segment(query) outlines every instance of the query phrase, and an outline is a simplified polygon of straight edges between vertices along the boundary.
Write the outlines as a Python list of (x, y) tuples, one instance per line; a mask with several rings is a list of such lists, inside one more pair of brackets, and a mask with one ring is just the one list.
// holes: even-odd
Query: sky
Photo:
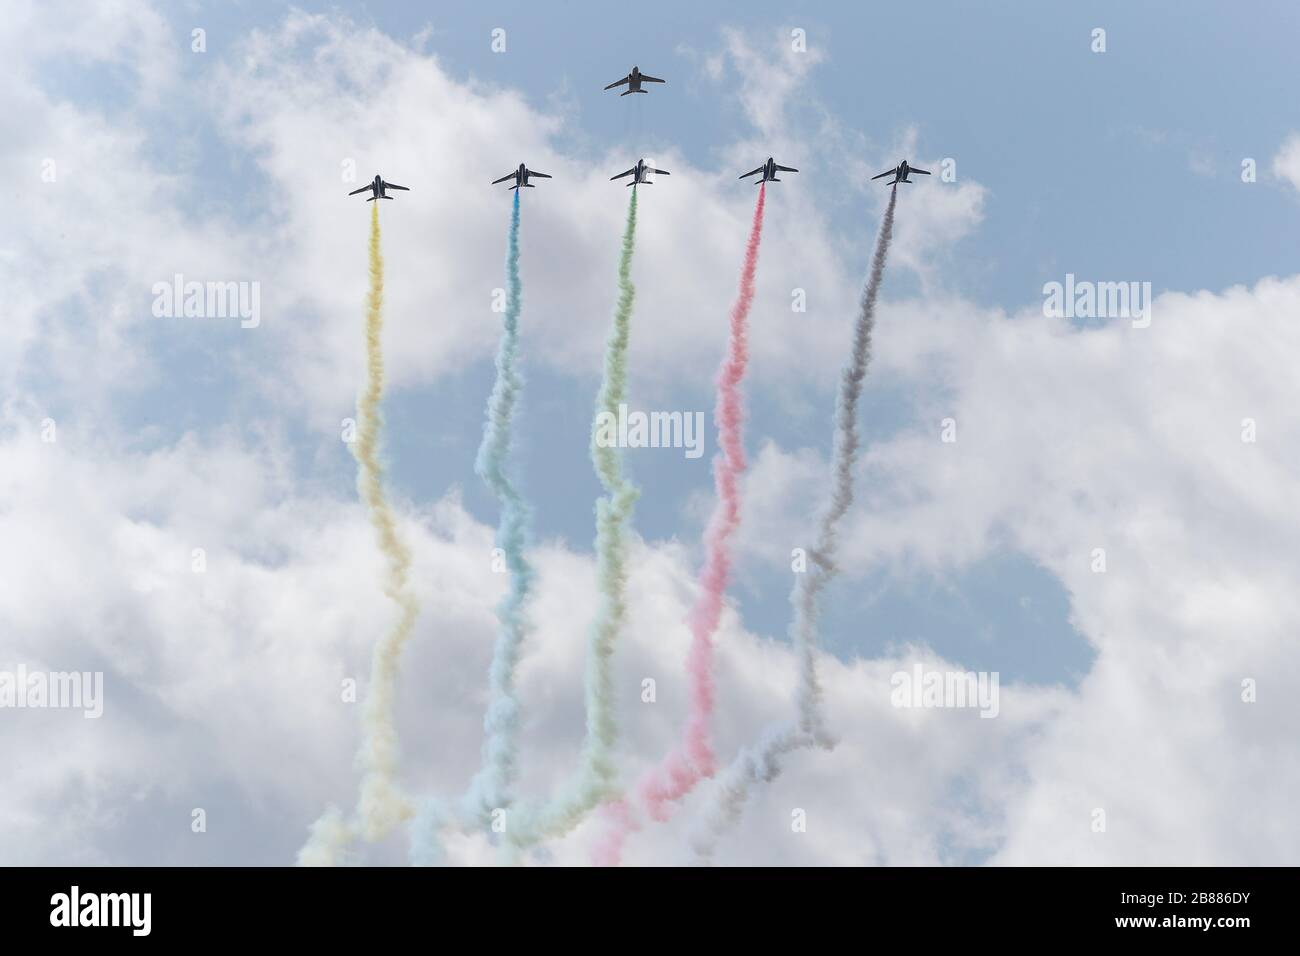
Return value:
[[(359, 705), (339, 699), (342, 680), (367, 681), (371, 648), (393, 615), (343, 427), (363, 385), (368, 204), (346, 194), (378, 173), (411, 189), (383, 207), (388, 384), (382, 457), (422, 612), (401, 666), (397, 715), (404, 787), (417, 794), (460, 794), (476, 770), (502, 577), (490, 569), (497, 504), (473, 471), (493, 369), (511, 193), (488, 184), (521, 163), (554, 175), (521, 202), (523, 403), (513, 465), (535, 513), (531, 551), (539, 576), (520, 672), (522, 791), (547, 794), (573, 763), (582, 737), (585, 622), (594, 614), (593, 503), (601, 491), (586, 455), (628, 191), (607, 179), (644, 156), (672, 173), (640, 191), (629, 389), (633, 409), (710, 413), (756, 189), (736, 177), (769, 157), (798, 169), (769, 188), (754, 307), (737, 565), (718, 639), (718, 752), (727, 759), (792, 711), (797, 665), (789, 644), (791, 553), (811, 536), (826, 488), (835, 388), (888, 188), (868, 178), (904, 159), (935, 174), (900, 189), (861, 416), (865, 444), (842, 537), (842, 575), (826, 590), (818, 656), (836, 749), (796, 753), (779, 779), (758, 789), (716, 859), (734, 865), (1078, 864), (1295, 864), (1300, 844), (1288, 797), (1300, 786), (1295, 518), (1300, 418), (1289, 390), (1299, 358), (1300, 129), (1289, 84), (1300, 12), (1283, 1), (1231, 12), (1211, 3), (965, 4), (660, 3), (651, 11), (533, 4), (17, 3), (1, 23), (0, 156), (6, 206), (0, 251), (0, 670), (103, 672), (103, 714), (0, 706), (11, 780), (0, 794), (0, 863), (289, 864), (324, 807), (355, 802)], [(621, 775), (631, 781), (675, 739), (685, 705), (684, 660), (717, 444), (710, 424), (699, 458), (677, 448), (628, 450), (627, 468), (640, 489), (629, 581), (630, 618), (616, 657)], [(893, 705), (891, 678), (914, 668), (1000, 675), (999, 714)], [(258, 283), (259, 319), (156, 317), (155, 284), (189, 280)], [(1045, 283), (1149, 282), (1150, 318), (1048, 315)], [(661, 829), (629, 840), (626, 863), (690, 863), (689, 834), (712, 798), (706, 784)], [(532, 864), (586, 864), (599, 829), (593, 820), (528, 857)], [(641, 97), (601, 91), (634, 64), (669, 81)], [(356, 849), (358, 863), (405, 864), (404, 833)], [(453, 865), (492, 863), (488, 839), (462, 835), (447, 846)]]

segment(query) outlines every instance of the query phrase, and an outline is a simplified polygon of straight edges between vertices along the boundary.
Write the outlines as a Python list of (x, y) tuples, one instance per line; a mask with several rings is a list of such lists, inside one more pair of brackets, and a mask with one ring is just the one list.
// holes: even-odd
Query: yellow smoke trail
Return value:
[(367, 381), (357, 403), (358, 435), (352, 447), (359, 465), (358, 488), (367, 508), (386, 562), (382, 591), (399, 606), (399, 618), (376, 645), (372, 657), (370, 682), (362, 717), (363, 741), (357, 760), (363, 774), (355, 824), (346, 823), (336, 809), (330, 808), (313, 827), (308, 842), (298, 855), (300, 865), (328, 865), (338, 863), (347, 843), (358, 834), (368, 841), (378, 841), (411, 815), (413, 807), (396, 782), (399, 754), (394, 712), (396, 688), (401, 653), (413, 631), (420, 607), (408, 587), (411, 553), (400, 537), (383, 488), (383, 469), (378, 456), (382, 425), (381, 406), (384, 384), (384, 368), (382, 348), (383, 262), (377, 202), (372, 209), (369, 249), (369, 286), (366, 323)]

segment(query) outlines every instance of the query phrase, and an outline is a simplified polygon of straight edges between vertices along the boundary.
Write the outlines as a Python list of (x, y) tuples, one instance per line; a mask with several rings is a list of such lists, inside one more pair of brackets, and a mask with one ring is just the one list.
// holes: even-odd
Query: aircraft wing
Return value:
[(409, 191), (409, 187), (407, 187), (391, 183), (386, 182), (384, 185), (388, 188), (401, 190), (405, 191)]
[(512, 172), (492, 182), (493, 185), (501, 183), (516, 177), (516, 172)]
[(910, 172), (915, 173), (930, 175), (930, 172), (925, 170), (914, 167), (910, 167)]
[(550, 174), (546, 174), (531, 170), (527, 173), (531, 176), (542, 178), (553, 178)]
[(876, 176), (871, 177), (872, 180), (879, 179), (889, 175), (892, 175), (896, 174), (896, 170), (891, 169), (884, 172)]
[(661, 175), (670, 175), (669, 171), (657, 169), (651, 169), (648, 171)]
[(795, 172), (799, 171), (797, 169), (792, 167), (788, 167), (778, 164), (776, 164), (775, 168), (780, 171)]
[(762, 172), (764, 167), (760, 166), (754, 170), (741, 175), (741, 176), (737, 178), (745, 178)]
[(608, 85), (603, 89), (608, 90), (630, 83), (630, 74), (623, 78)]
[(624, 172), (611, 177), (611, 181), (631, 175), (635, 172), (635, 167), (634, 167)]
[(348, 194), (349, 196), (358, 194), (363, 192), (372, 188), (371, 184), (368, 184), (358, 189), (353, 191)]
[(643, 82), (664, 83), (667, 82), (662, 79), (653, 77), (645, 74), (641, 74), (641, 79)]

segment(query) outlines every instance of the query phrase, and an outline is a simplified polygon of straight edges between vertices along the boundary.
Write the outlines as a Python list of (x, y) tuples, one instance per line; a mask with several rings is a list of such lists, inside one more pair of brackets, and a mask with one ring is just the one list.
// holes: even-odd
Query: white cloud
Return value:
[[(6, 443), (0, 531), (7, 543), (0, 569), (7, 584), (0, 611), (17, 658), (60, 670), (105, 670), (105, 717), (93, 722), (69, 712), (7, 711), (0, 732), (15, 764), (30, 768), (0, 798), (0, 819), (6, 822), (6, 862), (211, 861), (223, 853), (268, 863), (285, 858), (325, 802), (351, 800), (355, 709), (339, 699), (343, 677), (363, 677), (371, 639), (392, 611), (374, 585), (381, 571), (369, 528), (357, 504), (294, 495), (267, 449), (194, 443), (142, 459), (70, 442), (42, 443), (34, 432), (20, 428)], [(474, 770), (495, 604), (504, 581), (490, 571), (491, 534), (449, 498), (425, 514), (408, 513), (402, 526), (416, 553), (415, 580), (424, 611), (403, 678), (401, 723), (408, 783), (416, 791), (456, 792)], [(936, 802), (958, 766), (975, 773), (976, 754), (1000, 749), (1053, 706), (1052, 695), (1026, 690), (1028, 710), (999, 723), (994, 736), (967, 720), (964, 746), (926, 747), (925, 775), (896, 778), (898, 806), (874, 800), (870, 814), (850, 810), (867, 781), (853, 768), (915, 746), (913, 734), (955, 722), (937, 715), (890, 711), (887, 679), (896, 662), (845, 665), (826, 660), (828, 696), (845, 742), (825, 763), (806, 759), (797, 782), (777, 792), (811, 800), (810, 783), (837, 777), (850, 786), (840, 798), (812, 802), (830, 827), (818, 839), (780, 851), (779, 858), (812, 860), (834, 848), (840, 826), (874, 825), (925, 791)], [(593, 613), (590, 559), (545, 545), (536, 552), (541, 579), (533, 614), (538, 626), (519, 675), (526, 707), (524, 791), (542, 793), (561, 779), (581, 737), (584, 623)], [(673, 739), (683, 703), (682, 666), (692, 571), (681, 547), (636, 550), (631, 598), (633, 613), (617, 666), (629, 775)], [(784, 716), (792, 689), (794, 662), (788, 650), (745, 633), (729, 614), (720, 637), (721, 753), (732, 752), (763, 722)], [(916, 817), (901, 859), (927, 859), (938, 853), (924, 817)], [(679, 858), (685, 845), (638, 839), (634, 852), (664, 862)], [(584, 858), (593, 825), (554, 850), (560, 858)], [(659, 703), (643, 705), (638, 692), (645, 675), (659, 682)], [(190, 809), (208, 809), (208, 835), (189, 833)], [(462, 863), (486, 851), (471, 841), (452, 844)], [(206, 572), (195, 574), (190, 557), (195, 546), (206, 549)], [(400, 860), (400, 846), (392, 845), (378, 859)], [(767, 826), (760, 809), (750, 836)], [(941, 755), (966, 755), (951, 767)]]
[[(846, 546), (849, 572), (837, 591), (876, 566), (953, 567), (1009, 543), (1057, 574), (1071, 595), (1073, 621), (1099, 654), (1079, 691), (1004, 685), (1001, 716), (986, 722), (969, 713), (895, 710), (888, 705), (888, 674), (915, 661), (946, 668), (923, 647), (852, 664), (823, 660), (829, 712), (844, 742), (833, 754), (799, 754), (776, 786), (762, 790), (721, 857), (730, 862), (932, 863), (985, 856), (1011, 862), (1286, 862), (1298, 849), (1284, 801), (1299, 781), (1286, 758), (1300, 675), (1288, 647), (1296, 614), (1291, 495), (1300, 420), (1275, 384), (1298, 350), (1284, 317), (1300, 304), (1300, 279), (1211, 295), (1159, 297), (1150, 330), (1119, 323), (1080, 331), (1032, 313), (1014, 317), (902, 302), (882, 315), (878, 375), (904, 375), (958, 418), (958, 444), (944, 446), (924, 423), (870, 449)], [(352, 713), (336, 699), (340, 677), (362, 672), (371, 634), (389, 611), (375, 588), (378, 561), (356, 504), (305, 497), (267, 449), (187, 442), (144, 459), (64, 438), (51, 447), (20, 428), (3, 447), (4, 621), (19, 650), (56, 668), (103, 666), (111, 675), (106, 718), (89, 733), (65, 714), (23, 715), (6, 723), (6, 747), (34, 768), (3, 796), (11, 860), (205, 858), (217, 841), (158, 847), (157, 831), (115, 851), (103, 828), (142, 805), (175, 811), (176, 841), (189, 840), (187, 808), (213, 802), (218, 781), (261, 808), (239, 822), (258, 842), (240, 849), (257, 860), (282, 854), (322, 804), (351, 797)], [(499, 578), (489, 572), (490, 530), (469, 519), (453, 498), (403, 521), (415, 547), (424, 615), (402, 683), (402, 728), (410, 786), (454, 793), (472, 773)], [(591, 617), (590, 560), (553, 545), (539, 548), (538, 630), (520, 674), (526, 709), (525, 792), (543, 792), (565, 772), (581, 736), (582, 624)], [(632, 620), (618, 662), (628, 777), (667, 744), (678, 723), (691, 570), (688, 553), (672, 544), (635, 553)], [(785, 715), (795, 669), (786, 649), (742, 631), (730, 615), (720, 636), (720, 753), (731, 753), (766, 722)], [(763, 497), (804, 496), (796, 477), (821, 470), (769, 447), (746, 485), (751, 534), (764, 523)], [(628, 861), (680, 863), (699, 793), (660, 838), (634, 837)], [(551, 849), (556, 862), (583, 862), (596, 823)], [(490, 859), (487, 848), (473, 840), (452, 843), (456, 862)], [(637, 695), (643, 676), (659, 679), (661, 699), (651, 710)], [(809, 834), (789, 834), (793, 807), (809, 812)], [(191, 574), (192, 547), (208, 548), (208, 574)], [(1240, 418), (1257, 418), (1260, 441), (1242, 444)], [(1107, 547), (1107, 574), (1090, 571), (1091, 547)], [(1259, 703), (1240, 702), (1241, 679), (1259, 681)], [(1107, 811), (1107, 833), (1090, 832), (1093, 809)], [(397, 843), (377, 859), (401, 860)], [(44, 810), (66, 805), (53, 824)]]
[[(868, 451), (844, 549), (850, 579), (881, 568), (946, 572), (1007, 548), (1024, 553), (1057, 577), (1070, 594), (1072, 623), (1099, 654), (1077, 694), (1024, 750), (1027, 784), (1007, 794), (1005, 840), (996, 858), (1015, 863), (1280, 863), (1300, 852), (1300, 834), (1278, 824), (1282, 795), (1300, 785), (1282, 729), (1296, 720), (1300, 672), (1287, 649), (1300, 603), (1288, 583), (1300, 570), (1291, 542), (1300, 531), (1290, 503), (1300, 462), (1300, 417), (1286, 393), (1289, 369), (1300, 356), (1300, 343), (1288, 318), (1300, 308), (1300, 278), (1213, 293), (1165, 294), (1155, 300), (1151, 328), (1135, 330), (1126, 320), (1084, 330), (1029, 310), (1011, 317), (950, 301), (890, 303), (881, 313), (875, 374), (887, 380), (899, 375), (923, 400), (918, 421)], [(819, 468), (771, 449), (758, 460), (748, 488), (792, 488), (790, 477)], [(749, 533), (770, 539), (787, 509), (759, 498)], [(1248, 677), (1272, 688), (1266, 700), (1243, 704), (1241, 682)], [(1110, 830), (1099, 836), (1089, 830), (1093, 808), (1106, 809)], [(941, 442), (939, 421), (951, 415), (957, 422), (957, 443)], [(1093, 573), (1093, 548), (1106, 549), (1106, 573)], [(1245, 419), (1256, 422), (1258, 441), (1243, 442)]]
[(1292, 134), (1284, 142), (1272, 163), (1272, 171), (1274, 175), (1283, 179), (1300, 192), (1300, 134)]

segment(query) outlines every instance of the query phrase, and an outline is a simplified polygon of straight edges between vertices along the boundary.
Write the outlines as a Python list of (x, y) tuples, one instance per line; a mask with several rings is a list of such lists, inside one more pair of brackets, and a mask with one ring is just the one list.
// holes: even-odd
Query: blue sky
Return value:
[[(385, 449), (394, 497), (415, 541), (427, 608), (410, 676), (442, 689), (406, 703), (410, 725), (475, 728), (494, 581), (474, 576), (480, 539), (497, 520), (494, 502), (473, 473), (499, 320), (488, 304), (501, 275), (510, 194), (486, 184), (524, 160), (556, 177), (525, 196), (522, 229), (524, 403), (515, 457), (554, 595), (589, 571), (596, 482), (586, 455), (600, 344), (614, 302), (614, 251), (627, 190), (602, 180), (643, 155), (662, 157), (674, 175), (643, 191), (631, 405), (708, 413), (754, 187), (734, 179), (770, 154), (802, 171), (772, 189), (759, 271), (746, 443), (751, 459), (726, 671), (737, 701), (722, 732), (732, 742), (782, 705), (769, 691), (790, 676), (769, 652), (789, 625), (789, 548), (805, 542), (821, 500), (836, 378), (886, 190), (866, 178), (904, 158), (931, 169), (953, 158), (958, 181), (933, 176), (900, 190), (898, 240), (885, 276), (876, 359), (862, 403), (867, 450), (846, 532), (846, 574), (828, 591), (822, 635), (841, 712), (862, 718), (842, 755), (803, 780), (856, 785), (867, 763), (905, 754), (915, 731), (869, 710), (890, 670), (915, 659), (1001, 673), (1012, 699), (997, 729), (924, 725), (948, 760), (891, 795), (918, 818), (899, 830), (853, 817), (865, 856), (883, 861), (1032, 860), (1039, 843), (1069, 861), (1141, 859), (1155, 842), (1102, 851), (1053, 837), (1037, 808), (1096, 800), (1077, 775), (1100, 763), (1131, 686), (1154, 687), (1145, 719), (1160, 727), (1175, 704), (1275, 664), (1285, 598), (1252, 591), (1285, 561), (1257, 537), (1294, 486), (1284, 440), (1298, 427), (1276, 367), (1291, 356), (1300, 157), (1290, 77), (1300, 10), (1279, 1), (1237, 10), (1210, 3), (1042, 5), (748, 3), (737, 9), (671, 0), (646, 10), (588, 5), (379, 3), (294, 7), (277, 4), (132, 5), (117, 21), (75, 11), (69, 35), (2, 47), (16, 59), (4, 157), (11, 182), (30, 182), (42, 156), (60, 160), (59, 186), (19, 190), (0, 265), (12, 270), (5, 434), (17, 449), (45, 415), (60, 421), (63, 460), (13, 467), (7, 514), (15, 536), (87, 529), (49, 559), (114, 569), (84, 606), (150, 636), (96, 637), (41, 621), (39, 598), (4, 606), (17, 654), (44, 655), (51, 646), (99, 662), (138, 639), (117, 677), (154, 706), (222, 698), (175, 662), (175, 633), (205, 635), (233, 671), (264, 654), (297, 670), (297, 694), (361, 667), (382, 599), (359, 585), (375, 571), (355, 497), (355, 463), (337, 435), (358, 391), (367, 209), (338, 178), (341, 158), (413, 188), (385, 207), (390, 372)], [(629, 452), (643, 552), (645, 618), (629, 639), (628, 674), (670, 657), (711, 496), (712, 428), (701, 459), (671, 449)], [(351, 718), (314, 703), (278, 720), (272, 703), (251, 709), (286, 736), (328, 726), (300, 756), (303, 791), (263, 774), (195, 772), (221, 803), (267, 802), (249, 832), (290, 834), (257, 859), (283, 858), (321, 803), (347, 790)], [(1072, 273), (1084, 280), (1149, 282), (1160, 300), (1149, 337), (1113, 319), (1051, 322), (1041, 314), (1042, 286)], [(262, 283), (263, 326), (152, 319), (151, 284), (174, 274)], [(201, 540), (239, 566), (195, 607), (165, 571), (143, 573), (119, 548), (146, 550), (157, 568)], [(641, 98), (600, 92), (633, 64), (670, 82)], [(1157, 814), (1160, 803), (1110, 780), (1112, 802)], [(419, 771), (419, 784), (449, 785), (469, 756)], [(429, 648), (451, 631), (472, 645), (450, 665)], [(530, 729), (561, 754), (568, 738), (540, 711)], [(784, 860), (846, 861), (830, 838)], [(554, 674), (566, 651), (539, 644), (532, 674)], [(1213, 861), (1239, 860), (1217, 830), (1196, 852)], [(240, 752), (219, 727), (203, 729), (204, 754)], [(1091, 549), (1104, 544), (1117, 571), (1103, 579), (1088, 572)], [(63, 514), (40, 485), (95, 499)], [(553, 643), (569, 623), (543, 604), (538, 627)], [(1206, 733), (1234, 754), (1242, 748), (1227, 718)], [(1275, 445), (1244, 446), (1237, 433), (1248, 416)], [(629, 720), (633, 742), (653, 747), (658, 729)], [(184, 807), (174, 782), (157, 786), (159, 806)], [(536, 676), (538, 700), (578, 704)], [(936, 436), (951, 415), (962, 438), (949, 449)], [(808, 313), (790, 312), (794, 286), (809, 290)], [(793, 28), (806, 30), (808, 54), (789, 54)], [(1214, 677), (1169, 659), (1215, 660)], [(191, 858), (146, 842), (149, 860)], [(207, 53), (189, 51), (191, 28), (206, 30)], [(30, 6), (22, 16), (37, 36), (47, 15)], [(761, 835), (737, 859), (763, 863)], [(140, 729), (126, 724), (121, 750), (132, 753)], [(1095, 27), (1106, 29), (1106, 53), (1089, 50)], [(1245, 158), (1258, 163), (1258, 182), (1241, 182)], [(506, 29), (507, 53), (490, 50), (495, 28)], [(136, 608), (125, 596), (166, 592)], [(1243, 854), (1268, 859), (1264, 838)]]
[[(944, 279), (984, 301), (1012, 307), (1035, 295), (1041, 284), (1068, 268), (1080, 275), (1134, 272), (1161, 288), (1220, 287), (1287, 269), (1285, 250), (1269, 239), (1296, 215), (1271, 189), (1241, 190), (1240, 161), (1271, 157), (1288, 133), (1286, 106), (1290, 91), (1276, 66), (1286, 61), (1300, 14), (1286, 2), (1259, 3), (1231, 16), (1214, 3), (1100, 3), (1065, 11), (1030, 2), (1007, 2), (990, 9), (961, 5), (868, 4), (829, 12), (814, 4), (758, 2), (745, 5), (744, 25), (755, 31), (802, 27), (825, 57), (813, 81), (817, 98), (872, 142), (881, 144), (912, 124), (926, 153), (957, 158), (959, 175), (975, 177), (1004, 202), (992, 204), (978, 239), (956, 254)], [(649, 136), (672, 142), (698, 164), (716, 163), (747, 122), (724, 87), (745, 82), (761, 88), (764, 78), (728, 75), (722, 87), (701, 80), (694, 58), (715, 46), (719, 30), (730, 22), (705, 5), (668, 3), (649, 16), (518, 4), (444, 4), (434, 14), (421, 4), (387, 3), (338, 5), (196, 4), (194, 14), (175, 18), (178, 32), (190, 21), (208, 30), (208, 57), (225, 58), (249, 29), (274, 25), (290, 8), (345, 10), (357, 22), (406, 40), (431, 29), (423, 47), (459, 78), (518, 89), (539, 108), (556, 96), (572, 103), (574, 147), (629, 141), (629, 112), (637, 111)], [(652, 63), (675, 81), (645, 102), (595, 94), (632, 61)], [(229, 175), (248, 169), (248, 157), (204, 136), (196, 167), (212, 177), (210, 188), (237, 200), (249, 186), (221, 185)], [(111, 70), (84, 71), (65, 63), (52, 69), (52, 85), (113, 110)], [(176, 113), (157, 117), (159, 130), (198, 132)], [(492, 53), (489, 33), (498, 27), (508, 30), (508, 54)], [(1107, 53), (1090, 52), (1090, 30), (1107, 29)], [(1204, 226), (1222, 222), (1238, 239), (1223, 245)], [(192, 57), (189, 73), (197, 80), (209, 64)], [(1192, 156), (1213, 172), (1193, 171)], [(168, 135), (153, 144), (166, 156)], [(846, 208), (842, 228), (855, 226)]]

